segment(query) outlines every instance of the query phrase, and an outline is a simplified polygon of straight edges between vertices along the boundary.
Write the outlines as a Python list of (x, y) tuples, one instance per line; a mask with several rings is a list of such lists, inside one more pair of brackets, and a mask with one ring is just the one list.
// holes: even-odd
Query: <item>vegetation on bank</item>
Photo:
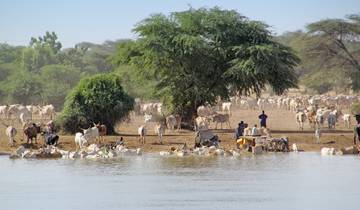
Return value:
[(65, 132), (74, 133), (82, 128), (87, 128), (94, 125), (92, 123), (100, 123), (106, 125), (108, 133), (110, 134), (114, 133), (114, 126), (116, 122), (121, 120), (128, 116), (129, 112), (133, 109), (134, 103), (134, 99), (125, 93), (121, 85), (120, 77), (113, 74), (98, 74), (81, 80), (77, 85), (68, 95), (65, 102), (64, 108), (57, 122)]

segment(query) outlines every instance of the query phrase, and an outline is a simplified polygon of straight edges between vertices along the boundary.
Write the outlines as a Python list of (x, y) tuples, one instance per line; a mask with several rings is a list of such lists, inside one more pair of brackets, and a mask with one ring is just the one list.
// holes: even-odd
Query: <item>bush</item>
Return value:
[(114, 126), (116, 122), (125, 118), (133, 108), (134, 103), (134, 99), (124, 92), (119, 77), (114, 74), (99, 74), (91, 77), (82, 79), (74, 89), (70, 92), (66, 98), (65, 104), (60, 116), (57, 120), (61, 127), (66, 132), (74, 133), (81, 128), (86, 128), (92, 126), (92, 122), (104, 124), (108, 127), (108, 133), (114, 133)]

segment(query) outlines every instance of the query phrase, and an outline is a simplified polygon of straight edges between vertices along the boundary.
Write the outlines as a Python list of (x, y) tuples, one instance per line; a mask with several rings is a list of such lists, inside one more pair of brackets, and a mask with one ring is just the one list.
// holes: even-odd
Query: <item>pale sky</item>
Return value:
[(360, 13), (360, 0), (246, 0), (182, 0), (133, 0), (129, 1), (113, 0), (6, 0), (0, 0), (0, 42), (4, 42), (15, 45), (27, 45), (33, 35), (35, 37), (45, 34), (46, 31), (55, 31), (64, 47), (70, 47), (77, 43), (84, 41), (97, 43), (101, 43), (107, 40), (113, 40), (125, 38), (134, 38), (136, 37), (132, 32), (134, 25), (151, 14), (156, 13), (161, 13), (168, 14), (174, 11), (183, 11), (188, 9), (190, 4), (193, 8), (205, 7), (208, 8), (218, 6), (223, 9), (233, 9), (253, 20), (258, 20), (263, 21), (271, 26), (271, 30), (275, 34), (280, 34), (286, 31), (292, 31), (304, 28), (306, 24), (328, 18), (343, 18), (347, 14)]

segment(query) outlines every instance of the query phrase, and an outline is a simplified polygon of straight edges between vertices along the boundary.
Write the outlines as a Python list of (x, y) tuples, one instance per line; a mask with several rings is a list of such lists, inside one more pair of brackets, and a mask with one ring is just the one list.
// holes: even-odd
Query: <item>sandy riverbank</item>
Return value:
[[(322, 144), (315, 144), (314, 130), (306, 123), (304, 131), (299, 130), (295, 120), (295, 115), (293, 112), (281, 110), (267, 110), (266, 113), (268, 116), (268, 126), (271, 130), (273, 137), (278, 137), (287, 136), (291, 144), (296, 143), (299, 149), (309, 152), (320, 152), (321, 147), (333, 147), (337, 149), (353, 145), (353, 137), (352, 128), (348, 129), (344, 127), (342, 121), (338, 122), (336, 130), (323, 129), (323, 135), (321, 139)], [(116, 136), (106, 136), (104, 143), (109, 144), (113, 143), (122, 136), (125, 141), (125, 145), (129, 148), (142, 148), (143, 152), (154, 153), (161, 151), (168, 151), (172, 147), (181, 147), (185, 142), (190, 147), (194, 147), (194, 131), (182, 130), (179, 132), (166, 130), (166, 133), (163, 139), (164, 145), (159, 145), (157, 137), (154, 132), (154, 127), (155, 123), (150, 123), (147, 127), (149, 135), (146, 138), (146, 142), (143, 146), (138, 140), (137, 131), (138, 126), (143, 124), (143, 116), (132, 116), (130, 123), (123, 123), (116, 126), (116, 130), (120, 134)], [(212, 130), (217, 134), (221, 140), (220, 147), (226, 150), (235, 149), (234, 129), (239, 121), (243, 120), (251, 125), (258, 123), (257, 115), (259, 114), (259, 110), (233, 110), (231, 118), (231, 130), (224, 125), (224, 129)], [(17, 124), (13, 125), (18, 129), (18, 133), (16, 137), (16, 147), (9, 147), (7, 138), (5, 134), (5, 127), (0, 127), (0, 153), (9, 153), (26, 142), (22, 141), (23, 136), (21, 126)], [(59, 148), (66, 150), (75, 150), (74, 135), (60, 135)], [(39, 136), (39, 144), (32, 146), (36, 148), (43, 146), (43, 140)], [(215, 126), (211, 125), (213, 129)]]

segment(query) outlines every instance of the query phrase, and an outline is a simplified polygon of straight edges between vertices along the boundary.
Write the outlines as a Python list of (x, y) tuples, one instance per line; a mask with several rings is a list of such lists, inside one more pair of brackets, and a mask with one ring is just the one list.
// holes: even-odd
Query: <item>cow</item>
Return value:
[(81, 129), (83, 130), (85, 139), (89, 142), (93, 140), (95, 140), (96, 143), (96, 141), (99, 137), (99, 130), (96, 126), (95, 124), (93, 127), (89, 127), (88, 129)]
[(77, 132), (75, 135), (75, 144), (76, 148), (78, 145), (80, 150), (81, 149), (85, 146), (84, 145), (88, 143), (88, 142), (83, 133)]
[(167, 127), (169, 130), (173, 131), (175, 127), (176, 124), (177, 126), (177, 121), (175, 116), (174, 115), (170, 115), (166, 117), (166, 121)]
[(298, 113), (297, 111), (295, 118), (296, 116), (296, 122), (298, 123), (299, 127), (299, 129), (303, 130), (304, 128), (304, 123), (306, 119), (306, 115), (305, 114), (303, 111), (299, 111)]
[(307, 111), (306, 114), (310, 127), (315, 127), (316, 121), (316, 112), (314, 111)]
[(320, 110), (319, 108), (316, 112), (315, 121), (317, 126), (322, 126), (324, 124), (324, 120), (327, 119), (329, 114), (330, 114), (331, 110), (327, 109), (320, 108)]
[(147, 130), (146, 131), (146, 126), (144, 125), (140, 126), (138, 129), (138, 133), (140, 137), (139, 140), (142, 144), (145, 144), (145, 138)]
[(163, 109), (163, 104), (161, 103), (145, 103), (141, 105), (140, 104), (140, 109), (141, 113), (147, 114), (156, 113), (160, 114), (160, 115), (162, 114), (164, 110)]
[(351, 124), (351, 115), (349, 114), (345, 114), (342, 116), (343, 122), (344, 120), (344, 125), (346, 128), (350, 128)]
[[(31, 118), (31, 113), (25, 106), (18, 104), (13, 104), (15, 105), (10, 105), (8, 109), (7, 114), (8, 118), (13, 118), (18, 119), (23, 123)], [(20, 115), (23, 118), (21, 119), (20, 120)]]
[(155, 132), (158, 136), (160, 141), (160, 144), (163, 144), (162, 139), (163, 136), (165, 132), (165, 128), (164, 124), (160, 122), (161, 123), (157, 123), (155, 126)]
[(144, 123), (152, 122), (151, 121), (153, 116), (151, 115), (153, 114), (146, 114), (145, 112), (144, 117)]
[(230, 117), (229, 114), (216, 114), (212, 117), (212, 121), (215, 122), (215, 129), (217, 129), (217, 126), (219, 122), (221, 125), (221, 130), (222, 128), (222, 123), (227, 123), (229, 128), (231, 128), (229, 118)]
[(223, 102), (222, 105), (222, 110), (223, 112), (227, 112), (228, 115), (231, 116), (231, 109), (232, 103), (230, 102)]
[(8, 110), (9, 106), (7, 105), (2, 105), (4, 106), (0, 106), (0, 116), (1, 114), (3, 118), (6, 119), (8, 115)]
[(15, 127), (6, 125), (4, 124), (6, 126), (6, 130), (5, 131), (6, 135), (9, 139), (9, 145), (14, 146), (15, 146), (15, 137), (17, 133), (17, 131)]
[(335, 129), (337, 118), (336, 114), (335, 112), (331, 112), (328, 116), (327, 118), (328, 126), (329, 129), (333, 128)]
[(54, 114), (55, 114), (55, 109), (53, 105), (51, 104), (49, 105), (47, 105), (43, 106), (39, 112), (40, 118), (43, 119), (52, 119)]
[(26, 107), (28, 111), (29, 111), (31, 115), (31, 119), (35, 118), (34, 117), (34, 116), (39, 115), (40, 115), (40, 112), (42, 108), (40, 107), (42, 106), (36, 105), (27, 105)]
[(206, 117), (213, 115), (215, 113), (210, 106), (206, 105), (208, 106), (199, 106), (197, 109), (197, 116)]
[(107, 135), (107, 129), (106, 125), (98, 123), (99, 124), (95, 124), (94, 122), (94, 127), (95, 125), (98, 129), (99, 135), (99, 140), (102, 141), (103, 139), (103, 137)]
[(22, 125), (26, 124), (26, 123), (30, 122), (31, 118), (31, 113), (29, 112), (22, 112), (21, 114), (20, 112), (19, 118)]
[(209, 129), (210, 118), (201, 116), (199, 116), (195, 118), (195, 131), (201, 130), (205, 130)]
[(18, 115), (19, 109), (21, 105), (19, 104), (13, 104), (14, 105), (10, 105), (8, 108), (7, 112), (7, 116), (9, 119), (12, 118), (13, 115), (17, 116)]
[(36, 123), (28, 123), (24, 125), (24, 129), (23, 129), (25, 136), (26, 134), (27, 140), (28, 145), (30, 141), (31, 144), (32, 142), (32, 141), (35, 137), (35, 144), (37, 144), (37, 134), (41, 132), (41, 126), (39, 125), (34, 124)]
[(182, 118), (180, 114), (174, 114), (167, 116), (165, 120), (166, 120), (167, 129), (172, 130), (174, 130), (176, 125), (176, 127), (178, 132), (181, 128), (181, 124)]

